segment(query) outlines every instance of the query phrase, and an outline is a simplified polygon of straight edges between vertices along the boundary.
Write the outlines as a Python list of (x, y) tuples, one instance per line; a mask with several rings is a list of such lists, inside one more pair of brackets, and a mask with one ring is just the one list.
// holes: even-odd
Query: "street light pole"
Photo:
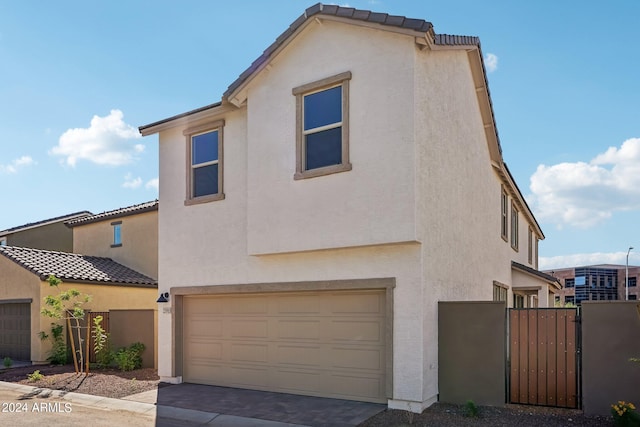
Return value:
[(627, 300), (628, 302), (629, 292), (628, 271), (628, 266), (629, 254), (632, 249), (634, 249), (633, 247), (629, 247), (626, 258), (625, 281), (625, 300)]

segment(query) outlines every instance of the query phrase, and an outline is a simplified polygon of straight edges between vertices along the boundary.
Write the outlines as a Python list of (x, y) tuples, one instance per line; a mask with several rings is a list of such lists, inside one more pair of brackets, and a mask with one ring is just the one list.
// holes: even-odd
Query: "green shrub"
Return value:
[(611, 405), (611, 411), (614, 421), (614, 426), (625, 427), (640, 427), (640, 415), (636, 411), (636, 407), (632, 403), (628, 403), (623, 401), (620, 401), (616, 404)]
[(5, 357), (3, 361), (4, 367), (6, 368), (10, 368), (13, 364), (13, 362), (11, 358), (9, 357)]
[(94, 349), (96, 356), (96, 361), (99, 368), (106, 368), (111, 366), (115, 360), (115, 355), (111, 347), (110, 338), (110, 334), (106, 332), (102, 326), (103, 316), (96, 316), (94, 319), (94, 327), (92, 335), (94, 339)]
[(51, 339), (52, 343), (52, 347), (49, 353), (49, 357), (47, 359), (52, 365), (65, 365), (67, 362), (67, 349), (63, 334), (64, 330), (63, 326), (59, 324), (51, 323), (51, 336), (42, 331), (39, 334), (41, 340)]
[(479, 409), (478, 407), (473, 400), (468, 400), (465, 405), (465, 416), (473, 418), (477, 418), (479, 415)]
[(141, 368), (142, 366), (142, 359), (141, 355), (145, 348), (145, 344), (138, 342), (133, 344), (127, 348), (122, 348), (115, 354), (115, 358), (118, 368), (124, 371), (129, 371)]
[(38, 370), (36, 370), (32, 373), (27, 375), (27, 379), (31, 382), (36, 382), (44, 378), (44, 375), (39, 372), (41, 371)]

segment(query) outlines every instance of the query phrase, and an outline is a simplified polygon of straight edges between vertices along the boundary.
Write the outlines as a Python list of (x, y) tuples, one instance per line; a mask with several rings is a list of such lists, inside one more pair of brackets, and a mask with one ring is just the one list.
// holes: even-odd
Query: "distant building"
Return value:
[[(583, 301), (626, 300), (625, 282), (626, 272), (626, 265), (599, 264), (595, 265), (549, 270), (543, 271), (546, 273), (559, 279), (564, 288), (556, 295), (556, 302), (565, 303), (574, 303), (578, 305)], [(629, 300), (638, 300), (640, 293), (637, 284), (640, 273), (640, 266), (628, 266), (629, 286)]]

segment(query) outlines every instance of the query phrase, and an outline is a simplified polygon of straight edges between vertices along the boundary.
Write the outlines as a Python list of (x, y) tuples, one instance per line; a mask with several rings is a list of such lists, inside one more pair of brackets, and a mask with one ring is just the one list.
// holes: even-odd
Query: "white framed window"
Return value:
[(186, 205), (207, 202), (224, 199), (223, 186), (223, 120), (184, 130), (182, 134), (186, 136), (187, 154), (187, 176)]
[(351, 72), (346, 72), (322, 80), (294, 88), (292, 92), (296, 97), (296, 172), (293, 179), (304, 179), (351, 170), (351, 165), (349, 161), (349, 82), (351, 78)]

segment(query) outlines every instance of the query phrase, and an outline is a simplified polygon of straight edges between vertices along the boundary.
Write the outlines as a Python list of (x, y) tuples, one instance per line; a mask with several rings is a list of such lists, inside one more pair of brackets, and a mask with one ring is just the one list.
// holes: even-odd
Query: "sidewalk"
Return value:
[(12, 394), (17, 401), (22, 401), (26, 398), (49, 399), (58, 400), (86, 407), (114, 411), (122, 411), (155, 421), (155, 425), (199, 425), (233, 427), (305, 427), (298, 424), (291, 424), (265, 420), (179, 408), (163, 405), (156, 405), (157, 397), (157, 390), (153, 390), (126, 397), (122, 399), (116, 399), (70, 392), (65, 392), (40, 388), (12, 383), (0, 382), (0, 391)]

